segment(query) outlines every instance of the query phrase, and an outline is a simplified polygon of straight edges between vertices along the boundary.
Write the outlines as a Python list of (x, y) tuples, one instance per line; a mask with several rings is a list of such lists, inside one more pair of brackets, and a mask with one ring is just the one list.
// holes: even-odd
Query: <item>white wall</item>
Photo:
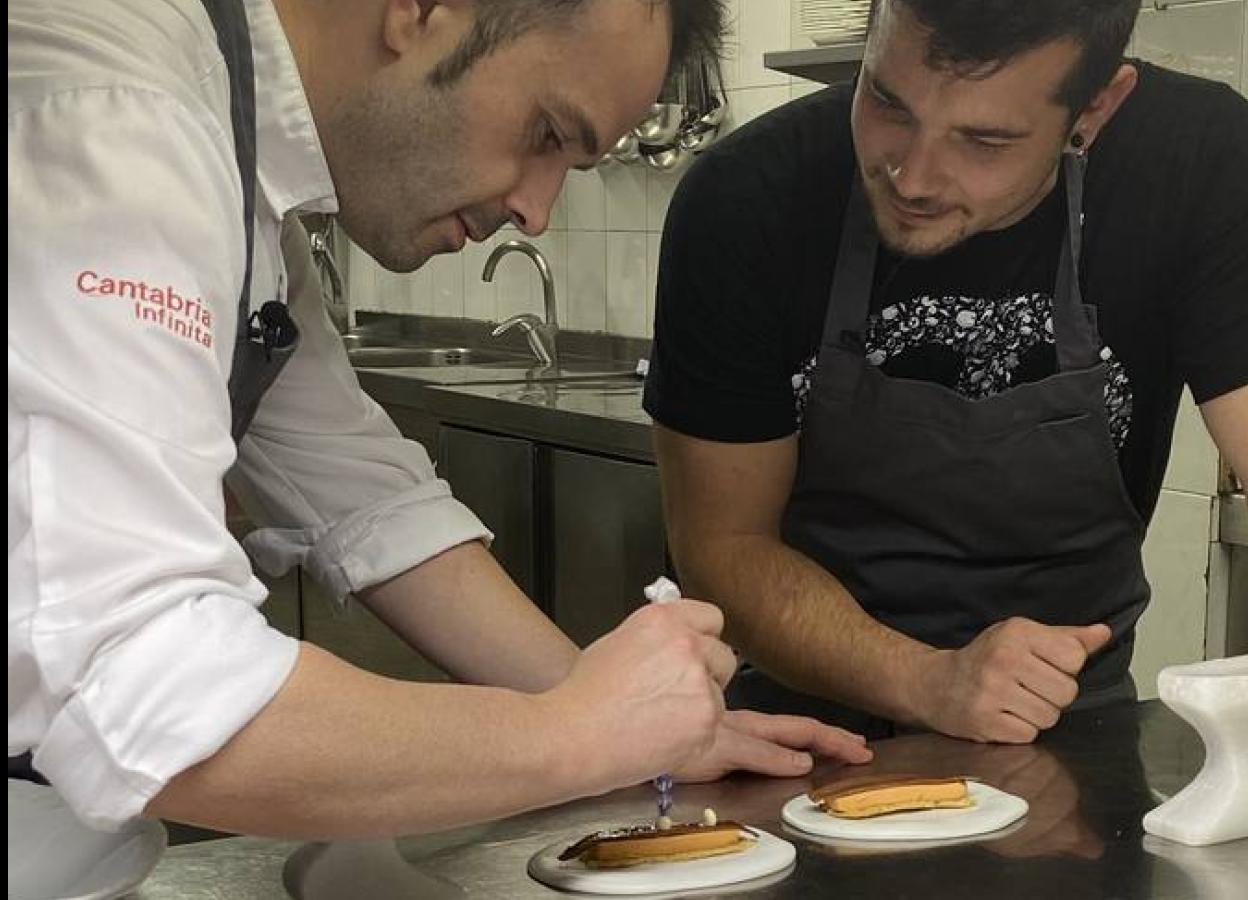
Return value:
[[(680, 173), (661, 173), (643, 166), (608, 164), (590, 172), (571, 172), (553, 211), (549, 232), (533, 241), (549, 259), (555, 279), (561, 325), (574, 330), (603, 331), (638, 337), (651, 337), (660, 234), (670, 197)], [(518, 235), (508, 227), (483, 245), (471, 245), (459, 255), (437, 257), (414, 275), (392, 276), (354, 248), (350, 249), (349, 286), (352, 305), (357, 310), (430, 314), (497, 321), (519, 311), (541, 311), (541, 294), (535, 270), (529, 261), (515, 254), (500, 262), (493, 285), (480, 282), (480, 271), (493, 245)], [(791, 0), (727, 0), (733, 27), (728, 39), (724, 74), (731, 128), (820, 85), (763, 69), (763, 52), (789, 47)]]

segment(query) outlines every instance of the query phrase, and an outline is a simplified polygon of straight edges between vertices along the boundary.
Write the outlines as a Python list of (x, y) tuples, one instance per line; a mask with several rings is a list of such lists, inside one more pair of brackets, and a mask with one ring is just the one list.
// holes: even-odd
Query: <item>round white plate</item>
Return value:
[(156, 820), (136, 820), (115, 833), (94, 831), (79, 821), (53, 788), (11, 778), (8, 782), (8, 900), (111, 900), (128, 894), (144, 880), (160, 860), (168, 841), (164, 826)]
[(1028, 810), (1027, 801), (980, 782), (970, 781), (967, 788), (975, 806), (963, 809), (933, 809), (895, 813), (867, 819), (841, 819), (823, 812), (804, 794), (793, 798), (782, 808), (783, 821), (800, 831), (824, 837), (843, 838), (858, 841), (932, 841), (986, 834), (1002, 829), (1024, 816)]
[(759, 878), (783, 870), (794, 861), (797, 852), (791, 843), (758, 829), (752, 829), (759, 838), (754, 846), (739, 853), (701, 859), (662, 863), (650, 863), (619, 869), (593, 869), (578, 860), (560, 862), (557, 857), (578, 838), (573, 838), (550, 845), (537, 853), (529, 861), (528, 872), (535, 879), (553, 888), (584, 893), (614, 895), (641, 895), (724, 886)]

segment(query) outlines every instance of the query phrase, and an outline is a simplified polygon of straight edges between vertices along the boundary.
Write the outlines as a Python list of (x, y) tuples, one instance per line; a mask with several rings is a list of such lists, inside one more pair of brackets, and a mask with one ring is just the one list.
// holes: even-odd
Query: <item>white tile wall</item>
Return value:
[(730, 100), (731, 124), (735, 127), (739, 127), (768, 111), (791, 100), (791, 86), (787, 84), (742, 88), (732, 92)]
[(464, 292), (464, 264), (451, 256), (439, 256), (430, 261), (430, 285), (432, 296), (432, 313), (437, 316), (450, 317), (463, 317), (465, 313)]
[(1205, 658), (1206, 613), (1208, 592), (1207, 581), (1215, 500), (1206, 495), (1163, 490), (1144, 548), (1146, 573), (1152, 589), (1152, 600), (1141, 621), (1131, 670), (1142, 698), (1156, 697), (1156, 674), (1167, 665), (1198, 661)]
[(1163, 9), (1145, 8), (1141, 10), (1133, 38), (1133, 50), (1138, 56), (1164, 66), (1224, 82), (1240, 90), (1243, 83), (1244, 54), (1245, 4), (1242, 0), (1209, 0), (1202, 3), (1173, 5)]
[(741, 65), (742, 51), (739, 37), (741, 30), (741, 0), (724, 0), (729, 23), (728, 31), (725, 37), (721, 62), (721, 71), (724, 89), (729, 90), (740, 87), (741, 77)]
[[(643, 166), (608, 164), (597, 170), (605, 192), (605, 229), (618, 232), (643, 232), (647, 231), (648, 180), (649, 170)], [(595, 173), (577, 173), (592, 177)]]
[(1170, 461), (1163, 483), (1164, 488), (1209, 496), (1217, 494), (1218, 482), (1218, 453), (1191, 394), (1185, 390), (1179, 407)]
[(568, 249), (568, 285), (566, 293), (567, 314), (565, 320), (567, 328), (583, 331), (603, 331), (606, 327), (606, 231), (578, 231), (574, 230), (567, 233)]
[(645, 232), (608, 232), (606, 248), (607, 256), (606, 279), (607, 291), (606, 330), (612, 333), (641, 337), (648, 335), (647, 305), (644, 300), (648, 285), (647, 274), (647, 236)]
[(737, 40), (740, 48), (739, 73), (738, 87), (788, 86), (790, 79), (787, 75), (766, 69), (763, 64), (764, 52), (789, 47), (791, 38), (791, 0), (739, 0), (740, 9)]
[(465, 318), (489, 321), (498, 321), (496, 285), (492, 282), (481, 281), (481, 274), (488, 256), (492, 248), (493, 242), (482, 244), (468, 244), (458, 256), (447, 257), (453, 261), (460, 261), (463, 272), (464, 294), (464, 314)]
[(661, 233), (647, 232), (647, 242), (646, 321), (648, 330), (652, 333), (655, 310), (655, 298), (657, 293), (658, 271), (661, 247)]
[[(652, 328), (659, 241), (671, 196), (682, 172), (660, 172), (636, 165), (607, 164), (591, 172), (571, 171), (551, 214), (549, 232), (534, 241), (546, 255), (555, 273), (561, 327), (649, 338)], [(370, 259), (352, 247), (349, 285), (353, 309), (458, 316), (495, 322), (520, 311), (541, 312), (541, 289), (532, 265), (520, 256), (506, 258), (498, 267), (494, 284), (482, 283), (479, 276), (487, 255), (497, 241), (518, 236), (506, 230), (484, 245), (470, 245), (459, 255), (437, 257), (414, 275), (394, 276), (379, 269)], [(725, 42), (723, 73), (730, 111), (729, 129), (820, 85), (764, 69), (763, 53), (790, 45), (791, 0), (726, 0), (731, 27)]]
[(606, 199), (603, 173), (598, 170), (585, 172), (573, 169), (568, 174), (562, 193), (566, 200), (566, 210), (567, 226), (569, 230), (603, 230), (606, 224)]

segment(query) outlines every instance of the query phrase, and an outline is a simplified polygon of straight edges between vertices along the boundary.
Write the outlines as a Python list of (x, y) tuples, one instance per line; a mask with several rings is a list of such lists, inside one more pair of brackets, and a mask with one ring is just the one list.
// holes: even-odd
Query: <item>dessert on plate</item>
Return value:
[(891, 774), (849, 777), (837, 780), (814, 789), (808, 795), (811, 801), (823, 811), (835, 817), (853, 819), (868, 818), (897, 812), (944, 808), (967, 808), (975, 805), (967, 789), (967, 779), (963, 777), (935, 777), (907, 774)]
[(720, 821), (712, 809), (706, 809), (700, 823), (674, 823), (665, 816), (654, 823), (596, 832), (583, 838), (567, 848), (557, 857), (561, 861), (579, 860), (590, 868), (618, 868), (653, 863), (665, 863), (691, 860), (742, 852), (757, 844), (757, 834), (742, 824), (732, 821)]

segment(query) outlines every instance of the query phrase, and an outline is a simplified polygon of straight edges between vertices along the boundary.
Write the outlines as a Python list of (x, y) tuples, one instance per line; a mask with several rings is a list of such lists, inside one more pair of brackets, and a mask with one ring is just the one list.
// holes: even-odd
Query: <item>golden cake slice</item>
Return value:
[(939, 808), (967, 808), (974, 804), (968, 792), (965, 778), (941, 778), (904, 774), (850, 777), (829, 783), (809, 792), (810, 799), (825, 812), (841, 818), (865, 818), (898, 812)]
[(658, 862), (662, 863), (703, 858), (741, 852), (755, 845), (757, 838), (754, 832), (739, 823), (731, 821), (718, 822), (712, 819), (713, 824), (700, 823), (658, 824), (629, 827), (590, 834), (564, 850), (558, 857), (561, 862), (576, 859), (593, 868), (618, 868)]

